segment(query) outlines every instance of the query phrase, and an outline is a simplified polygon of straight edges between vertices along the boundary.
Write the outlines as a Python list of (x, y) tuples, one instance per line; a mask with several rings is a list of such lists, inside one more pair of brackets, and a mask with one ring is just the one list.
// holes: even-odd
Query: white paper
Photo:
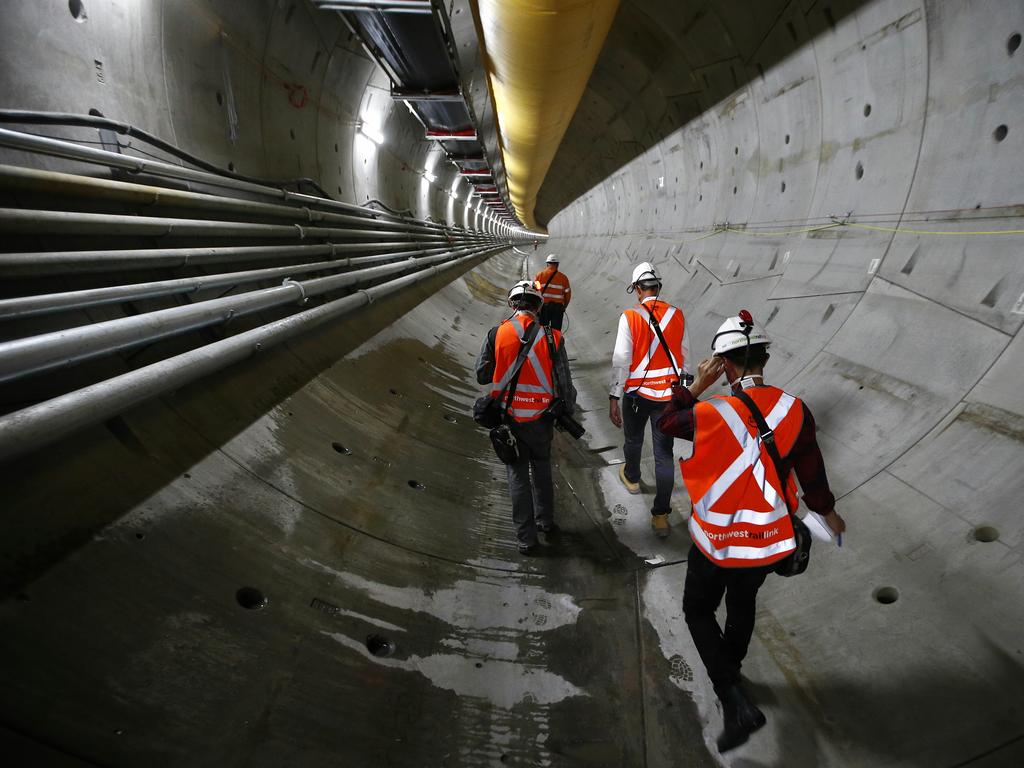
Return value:
[(831, 529), (820, 514), (809, 510), (802, 520), (806, 524), (812, 535), (812, 538), (817, 540), (831, 543), (837, 540)]

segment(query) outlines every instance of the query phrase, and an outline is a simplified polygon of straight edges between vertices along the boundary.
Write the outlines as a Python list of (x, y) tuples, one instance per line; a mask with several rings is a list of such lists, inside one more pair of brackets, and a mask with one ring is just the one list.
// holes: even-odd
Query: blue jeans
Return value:
[(622, 424), (624, 435), (625, 477), (632, 482), (640, 482), (640, 460), (647, 425), (650, 421), (653, 443), (655, 470), (656, 493), (651, 511), (652, 515), (666, 514), (671, 510), (670, 501), (675, 479), (675, 466), (673, 454), (673, 438), (663, 434), (656, 426), (657, 419), (666, 404), (662, 402), (649, 400), (634, 394), (625, 394), (621, 401)]

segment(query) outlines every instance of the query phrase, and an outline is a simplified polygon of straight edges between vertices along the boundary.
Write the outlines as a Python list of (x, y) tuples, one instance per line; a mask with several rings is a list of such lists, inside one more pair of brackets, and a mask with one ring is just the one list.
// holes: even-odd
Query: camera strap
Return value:
[(549, 356), (552, 366), (552, 373), (554, 389), (552, 404), (554, 404), (564, 393), (560, 378), (558, 371), (558, 358), (557, 349), (554, 341), (552, 329), (548, 326), (544, 326), (544, 330), (549, 352)]
[(542, 298), (543, 302), (543, 295), (551, 283), (554, 277), (558, 272), (557, 266), (545, 283), (541, 290)]
[(744, 403), (754, 419), (757, 426), (762, 443), (765, 447), (773, 464), (780, 482), (783, 498), (787, 505), (787, 509), (792, 516), (793, 511), (788, 509), (788, 499), (786, 495), (786, 488), (789, 472), (789, 466), (781, 459), (775, 440), (774, 432), (770, 428), (756, 404), (750, 396), (741, 389), (733, 394)]
[(682, 380), (679, 370), (676, 368), (673, 356), (661, 330), (659, 321), (649, 307), (641, 302), (640, 306), (644, 308), (650, 317), (651, 324), (656, 334), (661, 346), (664, 351), (675, 374), (677, 381), (681, 382)]

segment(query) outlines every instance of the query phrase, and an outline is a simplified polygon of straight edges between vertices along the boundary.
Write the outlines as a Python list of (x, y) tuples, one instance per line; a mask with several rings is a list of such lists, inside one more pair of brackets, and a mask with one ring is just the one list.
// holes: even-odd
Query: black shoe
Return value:
[(550, 535), (559, 533), (561, 529), (556, 523), (553, 522), (549, 523), (538, 523), (535, 528), (541, 533), (548, 534)]
[(519, 542), (518, 546), (518, 550), (521, 555), (528, 556), (534, 554), (537, 548), (537, 543), (529, 544)]
[(723, 708), (724, 720), (724, 730), (717, 740), (717, 745), (720, 752), (724, 753), (746, 742), (751, 734), (766, 724), (766, 717), (746, 696), (738, 685), (733, 685), (720, 696)]

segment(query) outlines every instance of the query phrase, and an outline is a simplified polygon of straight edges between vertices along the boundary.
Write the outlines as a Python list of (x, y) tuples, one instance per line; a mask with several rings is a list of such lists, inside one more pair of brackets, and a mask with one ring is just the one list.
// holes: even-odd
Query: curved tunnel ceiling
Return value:
[[(565, 334), (588, 433), (580, 444), (556, 438), (556, 505), (565, 534), (531, 561), (516, 555), (502, 468), (467, 415), (477, 392), (470, 369), (485, 332), (503, 316), (506, 287), (538, 267), (546, 251), (508, 252), (375, 305), (363, 312), (3, 466), (0, 744), (27, 764), (198, 765), (573, 765), (1018, 766), (1024, 759), (1020, 703), (1024, 698), (1024, 606), (1019, 505), (1024, 474), (1021, 322), (1024, 9), (1016, 0), (752, 3), (624, 1), (537, 203), (575, 293)], [(387, 85), (345, 30), (302, 3), (264, 1), (240, 16), (235, 2), (84, 2), (85, 21), (63, 6), (23, 3), (7, 14), (0, 54), (3, 106), (87, 113), (91, 107), (251, 175), (311, 176), (344, 200), (384, 204), (475, 228), (493, 227), (462, 198), (449, 168), (427, 183), (422, 128), (387, 99)], [(748, 744), (723, 758), (713, 747), (721, 717), (681, 616), (687, 498), (677, 486), (670, 540), (650, 540), (646, 504), (616, 485), (622, 437), (606, 420), (609, 347), (632, 264), (646, 258), (665, 273), (667, 294), (684, 309), (697, 356), (725, 315), (746, 306), (774, 339), (768, 377), (804, 397), (814, 412), (831, 482), (851, 530), (841, 550), (817, 546), (805, 577), (769, 580), (760, 597), (757, 631), (743, 670), (770, 721)], [(375, 150), (355, 133), (357, 120), (375, 118), (387, 141)], [(2, 390), (7, 411), (55, 385), (44, 377), (33, 392)], [(64, 165), (6, 152), (4, 162), (67, 170)], [(56, 290), (45, 281), (4, 281), (4, 290)], [(77, 317), (81, 324), (133, 312), (130, 306)], [(301, 84), (310, 97), (302, 109), (288, 99)], [(128, 370), (140, 360), (124, 354), (108, 367)], [(34, 202), (5, 191), (9, 206)]]

